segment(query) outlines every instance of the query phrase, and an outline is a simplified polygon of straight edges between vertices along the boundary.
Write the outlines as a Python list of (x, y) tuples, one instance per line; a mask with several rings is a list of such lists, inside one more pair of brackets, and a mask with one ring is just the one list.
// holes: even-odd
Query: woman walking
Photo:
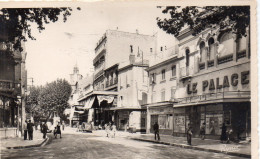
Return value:
[(192, 126), (191, 128), (190, 124), (188, 124), (187, 137), (187, 141), (188, 145), (191, 145), (192, 133)]

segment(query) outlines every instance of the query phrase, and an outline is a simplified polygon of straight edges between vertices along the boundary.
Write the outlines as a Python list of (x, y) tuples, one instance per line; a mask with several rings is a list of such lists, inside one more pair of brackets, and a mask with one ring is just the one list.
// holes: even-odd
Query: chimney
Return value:
[(135, 56), (132, 52), (129, 56), (129, 58), (130, 64), (134, 64), (135, 62)]

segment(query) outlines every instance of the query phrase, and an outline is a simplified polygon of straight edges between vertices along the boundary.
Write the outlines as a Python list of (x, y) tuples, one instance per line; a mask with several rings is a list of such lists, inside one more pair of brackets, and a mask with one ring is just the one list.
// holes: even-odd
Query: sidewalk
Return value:
[(32, 147), (37, 147), (41, 146), (47, 142), (48, 140), (48, 138), (47, 137), (44, 141), (43, 136), (43, 134), (38, 130), (37, 130), (33, 132), (33, 140), (24, 140), (23, 137), (16, 137), (12, 138), (2, 139), (1, 140), (0, 146), (1, 150), (4, 149), (16, 149)]
[(138, 135), (135, 135), (129, 138), (136, 140), (150, 142), (161, 144), (176, 146), (189, 149), (193, 149), (197, 150), (213, 152), (218, 153), (223, 153), (234, 156), (244, 157), (251, 158), (251, 145), (250, 143), (246, 143), (240, 144), (236, 143), (224, 144), (219, 142), (221, 141), (217, 140), (213, 140), (209, 139), (202, 140), (198, 138), (192, 138), (192, 145), (187, 145), (187, 141), (186, 137), (176, 137), (169, 135), (160, 135), (160, 141), (155, 141), (154, 139), (154, 135), (152, 134), (142, 134)]

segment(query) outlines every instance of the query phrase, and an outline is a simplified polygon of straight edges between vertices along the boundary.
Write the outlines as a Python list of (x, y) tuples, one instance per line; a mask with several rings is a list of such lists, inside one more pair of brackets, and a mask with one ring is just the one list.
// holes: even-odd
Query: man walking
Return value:
[(27, 140), (27, 131), (28, 133), (27, 124), (27, 119), (24, 124), (23, 122), (24, 134), (24, 140)]
[(157, 137), (159, 141), (160, 140), (159, 131), (159, 126), (157, 122), (155, 122), (155, 124), (153, 126), (155, 137), (155, 141), (156, 139)]
[(46, 137), (47, 132), (48, 128), (47, 123), (46, 125), (46, 121), (42, 126), (43, 139), (47, 138)]
[(29, 122), (27, 125), (28, 132), (29, 136), (29, 140), (33, 140), (33, 128), (34, 124), (30, 122), (32, 121), (30, 119)]
[(191, 145), (192, 133), (192, 128), (190, 124), (188, 124), (187, 137), (187, 141), (188, 145)]

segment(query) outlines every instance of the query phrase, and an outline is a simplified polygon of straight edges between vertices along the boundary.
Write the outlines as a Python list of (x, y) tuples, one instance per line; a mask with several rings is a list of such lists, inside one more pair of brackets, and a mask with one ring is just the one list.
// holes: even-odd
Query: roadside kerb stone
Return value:
[(49, 140), (49, 137), (45, 138), (47, 139), (43, 139), (45, 140), (41, 142), (43, 143), (32, 145), (21, 146), (9, 147), (5, 147), (8, 149), (19, 149), (28, 148), (37, 147), (41, 147), (47, 144)]
[(148, 142), (159, 144), (169, 145), (183, 148), (197, 150), (211, 152), (217, 153), (221, 153), (233, 156), (243, 157), (247, 158), (251, 158), (251, 155), (244, 154), (232, 152), (218, 150), (210, 149), (194, 146), (193, 146), (182, 144), (171, 143), (159, 141), (155, 141), (146, 139), (134, 138), (130, 137), (130, 139), (135, 140), (143, 141)]

